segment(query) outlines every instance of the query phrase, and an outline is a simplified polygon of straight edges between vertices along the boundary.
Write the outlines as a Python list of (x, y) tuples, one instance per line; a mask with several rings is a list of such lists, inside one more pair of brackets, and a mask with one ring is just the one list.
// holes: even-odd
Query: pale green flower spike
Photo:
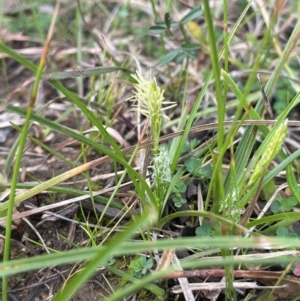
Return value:
[(229, 201), (231, 206), (235, 204), (237, 201), (238, 200), (240, 191), (236, 189), (232, 189), (234, 190), (228, 195), (227, 196), (225, 200), (224, 199), (224, 204), (221, 200), (220, 205), (220, 211), (229, 207)]
[(172, 176), (170, 168), (170, 164), (171, 164), (168, 151), (164, 147), (160, 147), (157, 155), (154, 156), (152, 160), (153, 164), (153, 169), (152, 180), (154, 184), (155, 182), (155, 193), (157, 201), (157, 205), (160, 206), (169, 184), (171, 181), (171, 176)]
[[(159, 140), (162, 122), (162, 118), (167, 116), (161, 113), (164, 111), (171, 108), (176, 105), (174, 102), (163, 101), (164, 97), (163, 95), (164, 91), (157, 84), (156, 79), (151, 77), (151, 71), (148, 71), (145, 76), (141, 75), (139, 72), (131, 75), (137, 82), (135, 85), (135, 91), (133, 91), (133, 96), (129, 100), (135, 102), (139, 102), (140, 106), (140, 113), (149, 119), (154, 141), (154, 152), (157, 153), (158, 151)], [(138, 105), (135, 105), (135, 110), (137, 110)], [(169, 105), (164, 107), (163, 105)]]
[(262, 156), (258, 162), (250, 179), (249, 184), (253, 183), (262, 173), (264, 169), (268, 167), (275, 157), (280, 150), (285, 140), (288, 130), (287, 123), (288, 125), (288, 119), (286, 119), (278, 128), (274, 134), (273, 138), (269, 144), (265, 152)]
[[(220, 212), (226, 210), (229, 216), (230, 215), (231, 216), (231, 220), (232, 220), (237, 223), (238, 223), (239, 220), (242, 213), (243, 214), (244, 213), (244, 209), (238, 209), (237, 205), (236, 204), (240, 198), (239, 199), (240, 190), (234, 188), (227, 196), (223, 203), (221, 200), (220, 203)], [(230, 208), (230, 212), (229, 210)]]
[(165, 148), (161, 147), (159, 149), (159, 153), (152, 159), (153, 163), (153, 173), (152, 178), (153, 182), (158, 181), (162, 183), (170, 183), (171, 181), (171, 175), (170, 164), (171, 164), (168, 152)]

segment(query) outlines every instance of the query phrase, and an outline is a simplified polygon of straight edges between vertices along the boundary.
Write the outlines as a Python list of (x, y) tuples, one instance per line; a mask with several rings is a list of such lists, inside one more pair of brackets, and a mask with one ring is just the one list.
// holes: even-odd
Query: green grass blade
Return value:
[(292, 191), (293, 195), (297, 200), (300, 205), (300, 191), (297, 180), (296, 180), (292, 167), (293, 166), (289, 164), (287, 167), (286, 172), (287, 181), (289, 185), (290, 190)]
[[(221, 236), (214, 237), (200, 237), (169, 239), (164, 239), (154, 242), (149, 241), (135, 242), (126, 242), (120, 243), (118, 248), (116, 248), (111, 252), (110, 256), (120, 256), (152, 251), (156, 249), (161, 250), (193, 248), (197, 249), (218, 248), (226, 248), (259, 249), (263, 247), (269, 248), (274, 247), (285, 249), (292, 248), (300, 248), (300, 239), (276, 237), (247, 237), (249, 238), (234, 236), (229, 237)], [(82, 261), (87, 261), (101, 253), (106, 253), (108, 249), (107, 245), (96, 248), (92, 248), (78, 249), (60, 253), (39, 255), (34, 257), (19, 259), (0, 263), (0, 277), (12, 275), (45, 267)], [(203, 261), (193, 261), (189, 262), (184, 261), (183, 267), (188, 267), (188, 263), (194, 268), (202, 266), (214, 266), (226, 264), (238, 263), (257, 262), (253, 257), (251, 260), (242, 259), (222, 258), (219, 260), (215, 258), (211, 259), (205, 257)], [(292, 212), (294, 213), (282, 214), (275, 217), (270, 220), (275, 222), (276, 218), (283, 219), (287, 217), (300, 218), (300, 213)], [(270, 262), (266, 257), (259, 262)], [(251, 222), (250, 228), (258, 223)], [(296, 257), (296, 261), (300, 261), (300, 257)]]

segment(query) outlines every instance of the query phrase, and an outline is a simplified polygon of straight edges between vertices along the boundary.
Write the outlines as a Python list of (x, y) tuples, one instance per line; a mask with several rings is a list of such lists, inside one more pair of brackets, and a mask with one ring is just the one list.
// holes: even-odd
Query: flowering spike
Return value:
[(287, 134), (288, 126), (287, 128), (288, 120), (287, 118), (285, 121), (281, 123), (277, 130), (275, 131), (273, 139), (270, 142), (265, 152), (262, 156), (258, 162), (250, 179), (250, 184), (254, 182), (262, 173), (264, 169), (268, 167), (275, 157), (280, 150), (285, 140)]
[[(149, 119), (154, 141), (154, 148), (157, 153), (159, 143), (159, 139), (161, 128), (162, 118), (167, 116), (161, 113), (164, 111), (176, 105), (174, 102), (170, 102), (164, 101), (164, 95), (163, 97), (164, 90), (160, 88), (157, 84), (156, 79), (151, 77), (151, 73), (150, 71), (144, 76), (138, 73), (130, 75), (138, 82), (135, 85), (135, 91), (133, 91), (133, 96), (127, 100), (133, 101), (134, 103), (138, 102), (140, 105), (140, 113)], [(138, 106), (134, 104), (135, 109), (136, 111)], [(168, 105), (164, 107), (163, 105)]]

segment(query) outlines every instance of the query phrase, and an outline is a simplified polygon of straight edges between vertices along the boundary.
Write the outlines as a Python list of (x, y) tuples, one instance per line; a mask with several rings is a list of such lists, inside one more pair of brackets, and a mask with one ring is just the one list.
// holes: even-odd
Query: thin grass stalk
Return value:
[[(45, 192), (54, 193), (52, 192), (59, 193), (68, 195), (79, 196), (87, 196), (88, 199), (90, 196), (90, 192), (84, 190), (71, 188), (66, 186), (62, 187), (63, 186), (52, 186), (49, 188), (44, 190)], [(17, 189), (21, 189), (28, 190), (32, 188), (33, 188), (39, 184), (38, 182), (31, 182), (29, 183), (17, 183)], [(106, 204), (108, 199), (106, 197), (99, 195), (93, 195), (93, 199), (94, 197), (97, 202), (103, 203), (101, 204)], [(120, 202), (113, 201), (112, 204), (113, 207), (118, 209), (123, 211), (124, 207), (124, 206), (119, 203)], [(7, 189), (11, 187), (11, 183), (7, 183), (6, 185)], [(70, 182), (67, 184), (65, 185), (70, 185)]]
[[(80, 12), (77, 6), (76, 13), (76, 18), (77, 36), (77, 45), (76, 50), (77, 48), (76, 55), (77, 64), (80, 65), (82, 61), (82, 32), (83, 28), (82, 23)], [(77, 80), (77, 88), (78, 94), (81, 98), (83, 95), (83, 79), (82, 77), (78, 77)]]
[[(247, 226), (249, 228), (260, 225), (267, 225), (274, 222), (290, 220), (296, 219), (300, 220), (300, 216), (299, 212), (286, 212), (288, 213), (284, 213), (274, 214), (270, 216), (264, 217), (260, 219), (254, 220), (248, 223)], [(263, 233), (266, 234), (270, 231), (266, 232)]]
[[(223, 182), (222, 178), (222, 158), (221, 149), (223, 148), (224, 138), (224, 129), (225, 107), (225, 103), (223, 99), (222, 92), (222, 87), (220, 77), (220, 71), (219, 60), (216, 46), (217, 42), (215, 38), (214, 27), (208, 0), (204, 0), (204, 10), (209, 39), (210, 53), (211, 60), (215, 82), (215, 89), (217, 104), (218, 130), (217, 145), (218, 153), (213, 154), (213, 168), (215, 172), (211, 182), (210, 186), (214, 193), (214, 200), (213, 209), (214, 213), (219, 212), (220, 206), (220, 202), (225, 199)], [(224, 45), (225, 52), (227, 45)]]
[[(262, 236), (256, 237), (248, 237), (217, 236), (213, 237), (204, 237), (178, 238), (173, 240), (167, 239), (163, 239), (154, 242), (150, 241), (133, 242), (123, 242), (119, 244), (119, 248), (113, 250), (112, 256), (120, 256), (141, 253), (146, 251), (159, 250), (165, 250), (187, 248), (193, 248), (197, 249), (206, 248), (220, 248), (267, 249), (288, 249), (293, 248), (300, 249), (300, 240), (288, 237), (266, 237)], [(97, 248), (89, 248), (79, 249), (52, 254), (39, 255), (34, 257), (18, 259), (0, 263), (0, 277), (12, 275), (37, 269), (57, 265), (89, 260), (98, 254), (107, 251), (107, 246), (101, 246)], [(292, 261), (299, 262), (300, 256), (292, 256), (285, 257), (278, 256), (270, 259), (266, 258), (261, 259), (253, 258), (217, 258), (198, 260), (182, 261), (182, 268), (194, 268), (208, 266), (212, 267), (227, 264), (242, 264), (259, 262), (262, 263), (278, 263), (279, 261), (283, 263)], [(300, 212), (293, 212), (288, 214), (294, 218), (300, 218)], [(276, 215), (281, 219), (286, 219), (287, 215), (286, 213)], [(271, 220), (276, 222), (276, 216)]]
[[(227, 0), (223, 0), (223, 11), (224, 9), (223, 15), (224, 37), (224, 69), (227, 73), (228, 72), (229, 60), (229, 52), (228, 31), (228, 5)], [(226, 82), (223, 82), (224, 87), (223, 88), (223, 99), (227, 104), (227, 100), (228, 86)], [(230, 128), (227, 135), (227, 139), (228, 143), (232, 144), (235, 135), (232, 135)], [(235, 158), (231, 157), (231, 169), (235, 169), (234, 159)], [(231, 170), (230, 177), (232, 177), (236, 174), (235, 170)], [(238, 109), (235, 116), (238, 118), (240, 109)], [(233, 155), (233, 146), (231, 146), (231, 155)], [(224, 191), (225, 196), (226, 194), (226, 185), (224, 185), (225, 190)], [(226, 214), (224, 210), (222, 214)], [(232, 188), (236, 190), (236, 187)], [(229, 205), (229, 210), (231, 210)], [(227, 149), (227, 145), (226, 144), (226, 149)], [(241, 108), (241, 106), (238, 107)]]
[[(270, 48), (271, 30), (270, 28), (267, 28), (261, 41), (260, 46), (257, 53), (256, 54), (254, 63), (252, 68), (252, 72), (250, 74), (245, 87), (243, 95), (244, 95), (244, 99), (247, 99), (249, 93), (253, 86), (254, 81), (258, 79), (256, 79), (258, 69), (264, 64), (268, 53), (265, 52)], [(260, 100), (256, 105), (255, 109), (258, 113), (260, 111), (263, 104), (263, 99), (261, 95)], [(263, 55), (264, 55), (263, 63), (262, 61)], [(266, 94), (268, 95), (267, 91)]]
[[(39, 84), (42, 76), (50, 44), (54, 29), (54, 27), (60, 3), (57, 2), (51, 22), (48, 34), (38, 68), (37, 67), (36, 79), (34, 82), (31, 95), (28, 106), (27, 111), (26, 117), (24, 125), (20, 139), (18, 150), (13, 171), (11, 189), (9, 199), (7, 203), (6, 225), (5, 234), (5, 242), (3, 258), (3, 262), (9, 261), (10, 257), (10, 244), (12, 225), (12, 219), (14, 204), (16, 188), (18, 182), (19, 174), (23, 152), (27, 136), (31, 121), (31, 117), (34, 107), (38, 91)], [(2, 279), (2, 301), (8, 301), (8, 279), (5, 275)]]
[[(216, 44), (217, 46), (217, 42), (215, 36), (213, 22), (210, 8), (208, 0), (203, 0), (205, 17), (207, 26), (209, 39), (211, 59), (213, 70), (215, 82), (215, 90), (217, 103), (218, 129), (218, 151), (220, 151), (223, 145), (224, 135), (224, 126), (223, 126), (225, 115), (225, 103), (222, 94), (222, 87), (220, 77), (220, 68), (218, 54)], [(224, 52), (226, 52), (228, 45), (224, 45)]]
[[(9, 261), (10, 257), (10, 245), (11, 235), (12, 219), (14, 204), (16, 188), (19, 178), (19, 170), (20, 170), (23, 151), (25, 145), (27, 134), (30, 124), (31, 116), (33, 109), (34, 102), (31, 101), (29, 107), (28, 105), (27, 114), (24, 125), (19, 142), (18, 151), (15, 162), (12, 176), (10, 192), (9, 198), (7, 202), (6, 201), (7, 206), (6, 219), (5, 238), (5, 242), (3, 258), (3, 262)], [(2, 300), (7, 301), (8, 294), (8, 278), (5, 276), (3, 276), (2, 283)]]
[[(228, 72), (229, 66), (229, 50), (228, 31), (228, 5), (227, 0), (223, 0), (223, 17), (224, 35), (224, 67), (223, 69), (227, 72)], [(223, 99), (226, 104), (227, 97), (228, 87), (225, 81), (223, 91)]]
[(247, 229), (224, 217), (219, 215), (220, 214), (215, 214), (211, 212), (205, 211), (201, 211), (192, 210), (188, 211), (182, 211), (170, 214), (167, 216), (161, 219), (158, 224), (158, 227), (161, 228), (168, 222), (176, 218), (183, 217), (199, 217), (206, 218), (211, 220), (220, 222), (220, 224), (224, 225), (228, 228), (233, 230), (236, 232), (245, 234), (249, 232)]
[(17, 61), (21, 64), (27, 68), (31, 71), (35, 73), (37, 72), (37, 66), (28, 60), (18, 53), (13, 50), (9, 47), (5, 45), (4, 45), (2, 41), (0, 41), (0, 50), (5, 53), (12, 58)]
[[(228, 4), (227, 0), (223, 0), (223, 7), (224, 11), (223, 14), (224, 36), (224, 70), (228, 73), (229, 59), (229, 54), (228, 31)], [(225, 270), (226, 292), (226, 297), (232, 300), (236, 300), (236, 296), (234, 288), (232, 284), (234, 280), (232, 272), (233, 266), (225, 266)], [(231, 127), (228, 132), (226, 140), (222, 148), (223, 149), (221, 157), (223, 157), (223, 155), (234, 138), (237, 131), (239, 127)], [(223, 209), (223, 215), (227, 216), (226, 208), (230, 213), (234, 208), (234, 202), (231, 198), (227, 197), (229, 204), (227, 204), (228, 208), (227, 209), (225, 204), (224, 208), (219, 208), (219, 211)], [(231, 157), (231, 171), (230, 176), (233, 180), (233, 183), (236, 179), (236, 175), (235, 168), (234, 159), (235, 158)], [(226, 81), (225, 80), (223, 90), (223, 99), (225, 103), (227, 98), (228, 88)], [(221, 249), (221, 253), (223, 257), (232, 256), (232, 250), (225, 249)], [(242, 105), (239, 105), (235, 115), (235, 119), (238, 119), (242, 109)], [(231, 188), (232, 194), (238, 190), (235, 185)], [(233, 147), (231, 153), (233, 156)], [(243, 117), (246, 118), (246, 113)], [(226, 188), (225, 184), (223, 187)], [(222, 201), (225, 203), (225, 200)]]
[(16, 152), (17, 154), (18, 147), (20, 140), (20, 136), (18, 136), (14, 142), (11, 148), (7, 157), (6, 158), (4, 170), (5, 175), (9, 175), (12, 169), (13, 161), (15, 157)]
[[(272, 300), (274, 296), (273, 294), (277, 286), (279, 286), (282, 281), (292, 269), (292, 267), (294, 263), (292, 262), (290, 262), (287, 266), (282, 272), (282, 273), (278, 278), (274, 285), (274, 286), (270, 291), (266, 299), (267, 300)], [(293, 300), (297, 299), (295, 300), (300, 299), (297, 297)]]
[(156, 5), (154, 0), (150, 0), (151, 4), (152, 11), (156, 21), (157, 20), (159, 19), (159, 16), (156, 9)]
[(173, 7), (173, 4), (174, 0), (167, 0), (165, 6), (165, 10), (166, 12), (170, 12), (172, 7)]

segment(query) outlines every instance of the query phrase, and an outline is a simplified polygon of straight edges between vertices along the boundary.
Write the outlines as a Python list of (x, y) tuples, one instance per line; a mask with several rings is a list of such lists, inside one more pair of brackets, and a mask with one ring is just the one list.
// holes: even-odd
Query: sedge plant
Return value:
[(154, 188), (156, 207), (161, 214), (162, 210), (162, 205), (168, 188), (171, 181), (171, 171), (170, 167), (171, 163), (168, 152), (165, 147), (161, 147), (159, 141), (162, 127), (163, 119), (168, 117), (163, 112), (168, 109), (173, 108), (176, 104), (173, 102), (164, 100), (164, 90), (159, 87), (155, 78), (151, 76), (151, 71), (148, 71), (144, 76), (138, 72), (131, 76), (136, 80), (135, 91), (133, 91), (133, 96), (128, 99), (134, 103), (134, 109), (137, 110), (148, 119), (153, 139), (152, 157), (153, 169), (152, 179)]

